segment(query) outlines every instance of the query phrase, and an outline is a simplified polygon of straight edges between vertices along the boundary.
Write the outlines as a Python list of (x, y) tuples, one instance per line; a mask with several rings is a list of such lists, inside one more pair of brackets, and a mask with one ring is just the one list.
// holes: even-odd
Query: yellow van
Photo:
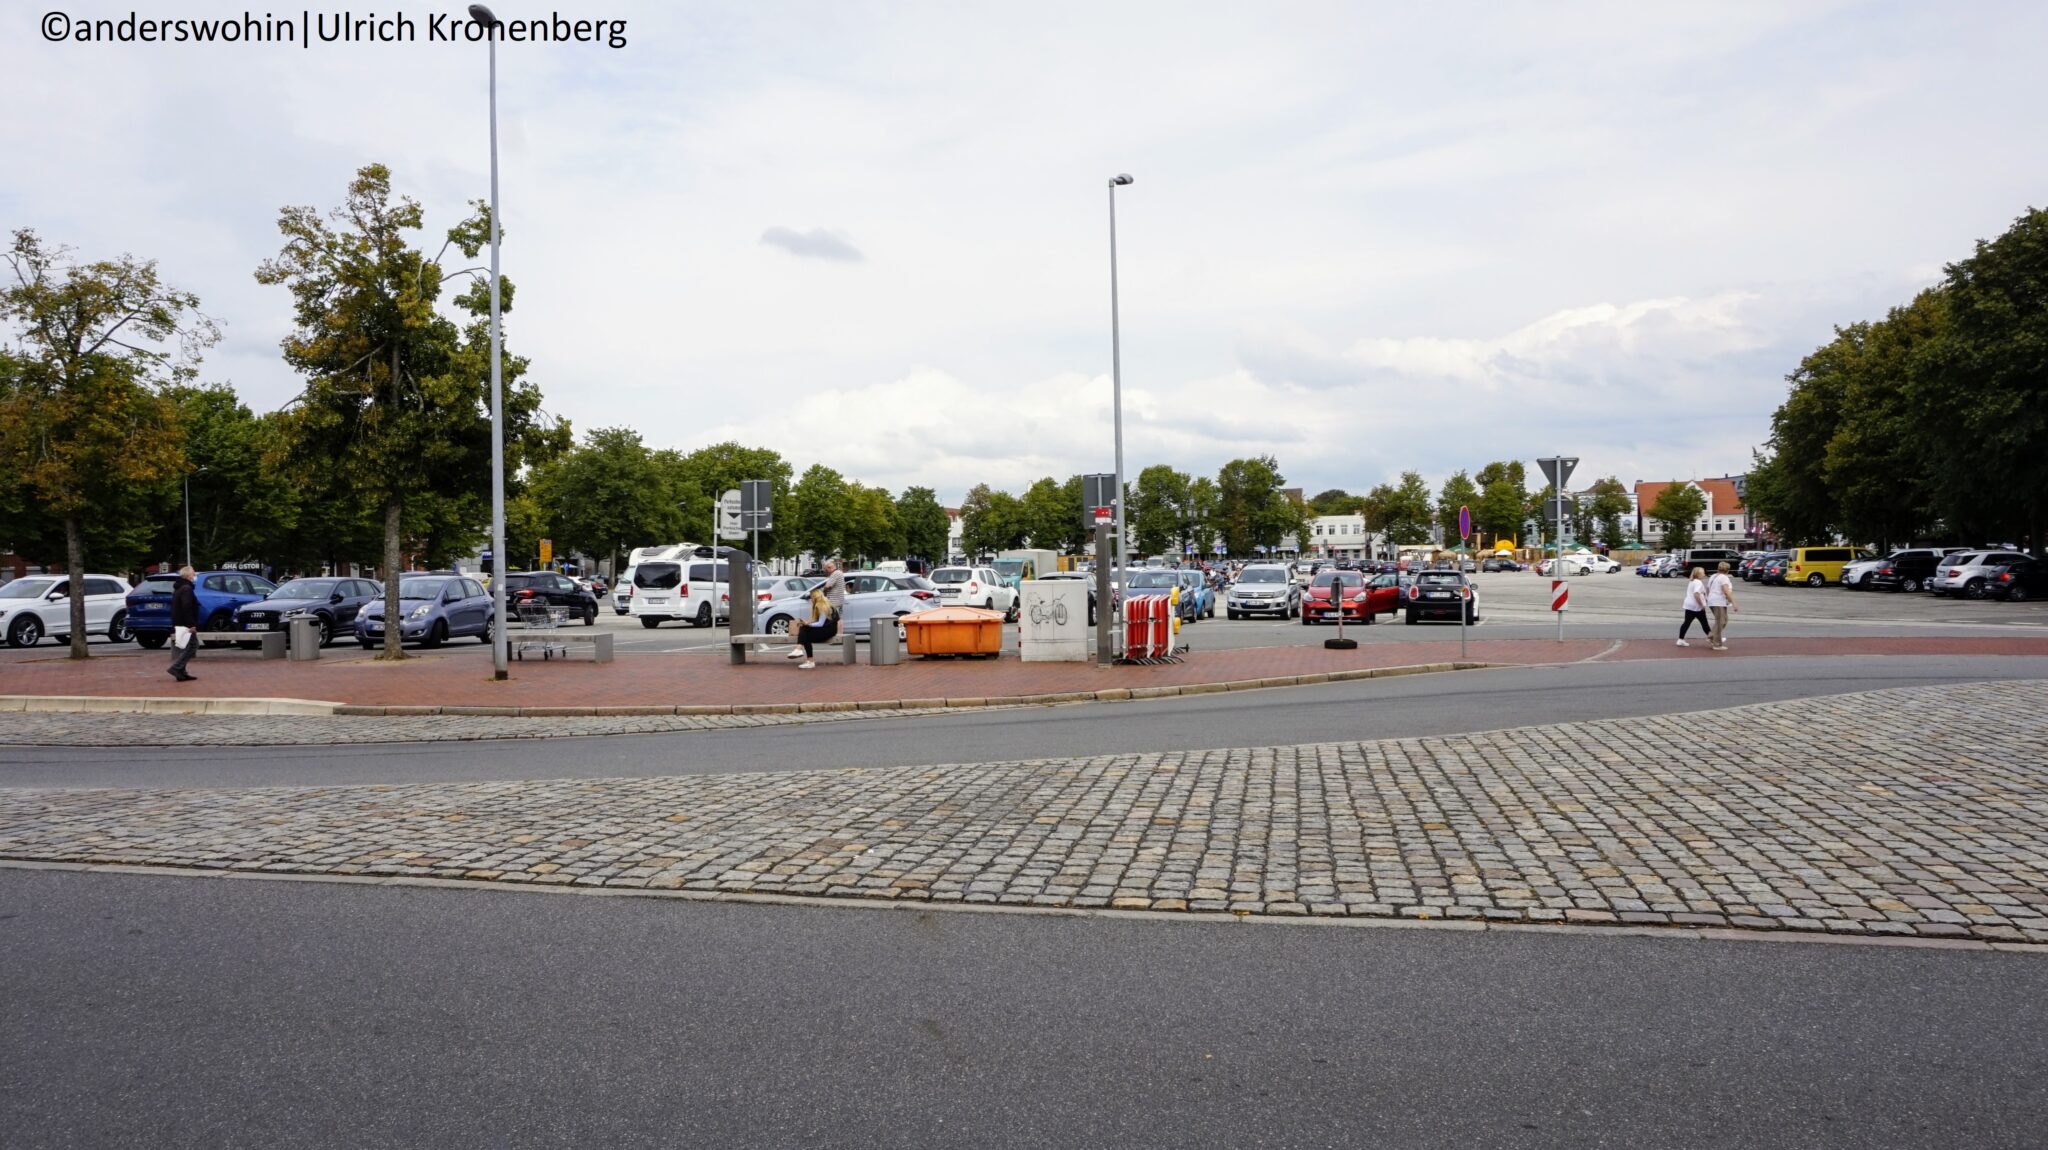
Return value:
[(1802, 583), (1814, 587), (1840, 583), (1844, 566), (1858, 558), (1857, 550), (1851, 546), (1795, 548), (1790, 550), (1784, 580), (1789, 585)]

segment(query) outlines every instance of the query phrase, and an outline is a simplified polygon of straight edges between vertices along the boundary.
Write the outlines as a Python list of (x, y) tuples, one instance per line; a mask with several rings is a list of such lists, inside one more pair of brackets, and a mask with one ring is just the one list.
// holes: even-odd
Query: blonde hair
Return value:
[(1695, 579), (1703, 579), (1705, 575), (1704, 567), (1694, 567), (1691, 572), (1690, 578)]

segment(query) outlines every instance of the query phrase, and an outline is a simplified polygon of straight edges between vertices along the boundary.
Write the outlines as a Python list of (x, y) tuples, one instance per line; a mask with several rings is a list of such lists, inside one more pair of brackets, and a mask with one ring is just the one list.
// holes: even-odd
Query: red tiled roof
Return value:
[(1726, 477), (1683, 481), (1651, 482), (1638, 482), (1634, 487), (1641, 513), (1647, 518), (1664, 490), (1676, 482), (1689, 482), (1699, 487), (1711, 496), (1711, 512), (1716, 516), (1742, 515), (1744, 510), (1732, 480)]

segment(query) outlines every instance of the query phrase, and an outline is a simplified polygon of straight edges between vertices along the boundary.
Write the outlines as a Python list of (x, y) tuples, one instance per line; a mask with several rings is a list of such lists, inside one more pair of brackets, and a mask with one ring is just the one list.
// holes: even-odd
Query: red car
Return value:
[(1395, 613), (1400, 602), (1399, 577), (1393, 574), (1380, 575), (1368, 581), (1357, 571), (1334, 570), (1319, 572), (1304, 591), (1301, 603), (1301, 615), (1304, 626), (1324, 621), (1335, 621), (1339, 608), (1332, 605), (1333, 588), (1339, 596), (1344, 620), (1371, 624), (1378, 615)]

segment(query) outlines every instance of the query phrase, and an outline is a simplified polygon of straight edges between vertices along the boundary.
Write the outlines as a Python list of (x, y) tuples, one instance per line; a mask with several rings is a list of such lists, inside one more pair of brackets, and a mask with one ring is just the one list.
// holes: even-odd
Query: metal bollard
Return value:
[(290, 661), (311, 661), (320, 659), (320, 634), (319, 621), (312, 617), (301, 617), (289, 620), (288, 643), (288, 657)]
[(869, 626), (869, 644), (870, 666), (899, 665), (903, 661), (898, 620), (891, 616), (872, 619)]

